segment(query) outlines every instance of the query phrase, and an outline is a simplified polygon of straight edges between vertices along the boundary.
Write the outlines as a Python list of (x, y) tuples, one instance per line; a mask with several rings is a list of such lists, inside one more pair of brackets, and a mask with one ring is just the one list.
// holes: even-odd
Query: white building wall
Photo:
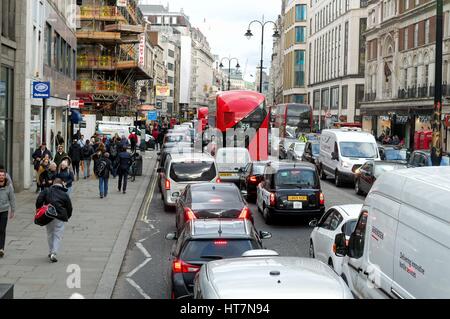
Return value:
[(181, 59), (180, 72), (180, 104), (190, 104), (190, 94), (191, 80), (192, 58), (192, 41), (190, 36), (181, 36), (181, 56), (180, 61)]

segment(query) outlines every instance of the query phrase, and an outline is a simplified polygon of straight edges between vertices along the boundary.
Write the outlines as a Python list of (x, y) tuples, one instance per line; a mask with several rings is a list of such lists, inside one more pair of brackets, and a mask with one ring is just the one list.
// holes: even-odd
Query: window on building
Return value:
[(339, 107), (339, 87), (333, 87), (330, 92), (331, 94), (330, 98), (331, 104), (331, 109), (338, 109)]
[(356, 85), (356, 94), (355, 98), (356, 104), (356, 109), (360, 109), (361, 103), (363, 102), (364, 98), (364, 85)]
[(15, 20), (16, 4), (16, 0), (1, 0), (2, 4), (1, 20), (2, 26), (2, 30), (1, 35), (10, 40), (15, 41)]
[(307, 15), (307, 5), (303, 4), (298, 4), (300, 5), (296, 5), (295, 9), (296, 15), (295, 15), (297, 23), (299, 21), (306, 21)]
[(344, 75), (345, 77), (348, 73), (348, 49), (349, 45), (348, 41), (349, 33), (349, 23), (348, 20), (345, 24), (344, 37)]
[(305, 95), (294, 95), (293, 97), (293, 101), (291, 102), (295, 103), (304, 104), (306, 102), (305, 99)]
[(164, 25), (170, 25), (170, 17), (164, 17)]
[(366, 32), (367, 28), (367, 19), (365, 18), (361, 18), (360, 20), (359, 41), (359, 66), (358, 71), (360, 75), (364, 75), (365, 71), (366, 51), (366, 38), (364, 34)]
[(413, 45), (414, 47), (418, 47), (419, 39), (419, 25), (418, 23), (414, 25), (414, 40)]
[(404, 8), (406, 10), (410, 9), (409, 8), (409, 0), (403, 0)]
[(174, 77), (168, 76), (168, 82), (169, 84), (173, 84), (174, 82)]
[(305, 71), (305, 51), (303, 50), (296, 50), (295, 53), (295, 75), (294, 86), (296, 87), (300, 87), (305, 85), (305, 79), (304, 75)]
[(177, 17), (172, 17), (172, 25), (177, 25), (178, 19), (177, 21)]
[(320, 108), (320, 104), (321, 94), (320, 90), (315, 90), (313, 94), (313, 107), (315, 110), (319, 110)]
[(162, 23), (162, 18), (163, 17), (159, 16), (157, 18), (157, 24), (161, 25)]
[(328, 110), (330, 105), (329, 102), (329, 89), (322, 89), (321, 94), (321, 100), (322, 110)]
[(431, 43), (430, 42), (430, 19), (427, 19), (425, 22), (425, 44)]
[(169, 71), (173, 71), (174, 69), (174, 64), (170, 63), (168, 63), (168, 69)]
[(342, 103), (342, 109), (347, 109), (348, 107), (348, 86), (342, 86), (342, 99), (341, 97)]
[(7, 170), (10, 170), (11, 158), (11, 144), (12, 122), (13, 108), (14, 76), (13, 70), (4, 66), (1, 66), (0, 71), (0, 143), (0, 165), (5, 166)]
[(44, 33), (44, 37), (45, 55), (46, 53), (45, 61), (46, 65), (51, 66), (52, 56), (52, 45), (53, 41), (52, 36), (52, 30), (51, 26), (47, 23), (46, 22)]
[(305, 41), (306, 36), (305, 33), (306, 27), (302, 26), (296, 26), (295, 29), (295, 37), (296, 43), (304, 43)]
[(404, 50), (407, 50), (408, 48), (408, 39), (409, 35), (408, 32), (408, 28), (405, 28), (404, 31)]
[(168, 56), (172, 58), (174, 58), (175, 54), (175, 52), (174, 51), (169, 49), (168, 52)]

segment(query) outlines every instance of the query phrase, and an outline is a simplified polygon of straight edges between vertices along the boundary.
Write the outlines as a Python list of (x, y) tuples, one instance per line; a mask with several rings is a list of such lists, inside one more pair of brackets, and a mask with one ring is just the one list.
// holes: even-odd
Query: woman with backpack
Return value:
[(97, 177), (99, 180), (99, 184), (100, 198), (102, 199), (107, 197), (108, 193), (108, 186), (110, 174), (111, 173), (113, 169), (111, 160), (108, 158), (110, 157), (109, 153), (105, 152), (104, 154), (97, 158), (94, 162), (94, 172)]
[(94, 150), (89, 140), (86, 140), (85, 146), (82, 149), (82, 155), (84, 170), (84, 179), (86, 179), (90, 177), (90, 170), (91, 162), (91, 158), (94, 153)]

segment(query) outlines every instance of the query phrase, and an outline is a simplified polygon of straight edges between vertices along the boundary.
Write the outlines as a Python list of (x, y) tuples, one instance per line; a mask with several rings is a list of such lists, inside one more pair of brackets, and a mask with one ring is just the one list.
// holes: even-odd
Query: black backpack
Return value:
[(117, 157), (118, 153), (117, 145), (115, 144), (114, 143), (111, 147), (110, 151), (110, 155), (113, 157)]
[(89, 145), (85, 145), (82, 149), (82, 154), (84, 159), (85, 159), (89, 158), (91, 154)]
[(100, 159), (97, 165), (96, 166), (95, 171), (95, 175), (98, 177), (103, 177), (105, 174), (107, 166), (107, 162), (103, 159)]

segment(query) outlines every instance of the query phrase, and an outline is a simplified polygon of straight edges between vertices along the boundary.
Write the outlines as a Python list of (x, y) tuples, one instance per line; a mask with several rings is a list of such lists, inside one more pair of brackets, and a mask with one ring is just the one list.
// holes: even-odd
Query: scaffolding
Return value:
[(77, 63), (77, 94), (79, 98), (84, 100), (87, 111), (111, 115), (128, 114), (133, 113), (138, 103), (135, 83), (139, 80), (150, 80), (152, 76), (139, 66), (139, 47), (140, 37), (145, 31), (143, 18), (135, 0), (129, 0), (126, 7), (116, 7), (116, 1), (110, 0), (91, 0), (84, 1), (82, 6), (79, 6), (78, 14), (79, 28), (76, 33), (78, 42)]

